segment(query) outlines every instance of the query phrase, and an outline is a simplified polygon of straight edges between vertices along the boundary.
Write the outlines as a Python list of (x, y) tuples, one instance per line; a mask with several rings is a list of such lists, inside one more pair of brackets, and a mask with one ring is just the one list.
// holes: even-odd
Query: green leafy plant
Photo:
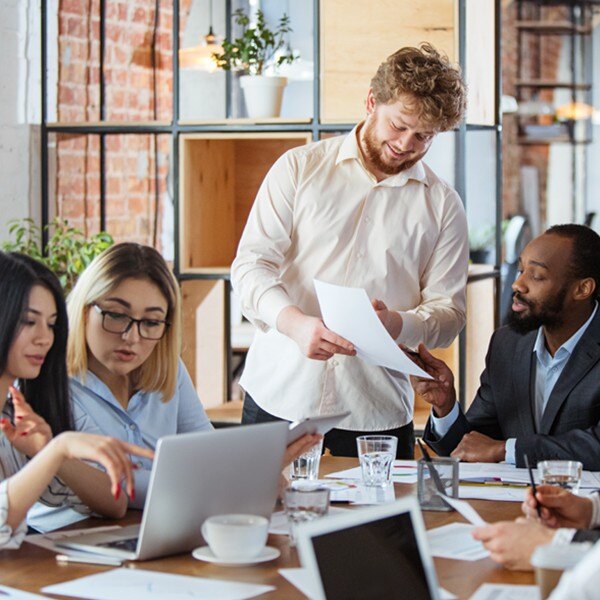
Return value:
[(70, 226), (67, 220), (56, 218), (43, 228), (48, 232), (48, 242), (43, 250), (42, 245), (42, 229), (33, 220), (29, 219), (9, 221), (9, 234), (13, 239), (2, 244), (2, 249), (6, 251), (24, 253), (48, 266), (58, 277), (64, 289), (66, 294), (72, 289), (78, 277), (95, 257), (114, 243), (112, 236), (106, 232), (99, 232), (87, 238), (81, 230)]
[(289, 27), (290, 19), (285, 13), (280, 19), (278, 26), (273, 30), (267, 26), (263, 11), (257, 10), (256, 25), (250, 26), (250, 19), (241, 8), (232, 13), (236, 23), (242, 27), (242, 34), (234, 40), (224, 40), (222, 44), (223, 52), (212, 54), (218, 67), (224, 70), (238, 70), (251, 75), (262, 75), (265, 68), (272, 63), (279, 66), (285, 63), (290, 64), (299, 57), (288, 48), (283, 53), (278, 53), (285, 45), (285, 36), (293, 30)]

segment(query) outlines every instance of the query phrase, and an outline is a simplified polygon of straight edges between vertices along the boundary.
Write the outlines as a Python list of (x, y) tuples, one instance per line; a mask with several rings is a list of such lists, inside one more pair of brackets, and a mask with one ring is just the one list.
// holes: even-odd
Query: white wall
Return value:
[(39, 139), (40, 103), (40, 0), (1, 0), (0, 6), (0, 88), (0, 241), (6, 240), (7, 223), (10, 219), (30, 216), (37, 217), (39, 210)]

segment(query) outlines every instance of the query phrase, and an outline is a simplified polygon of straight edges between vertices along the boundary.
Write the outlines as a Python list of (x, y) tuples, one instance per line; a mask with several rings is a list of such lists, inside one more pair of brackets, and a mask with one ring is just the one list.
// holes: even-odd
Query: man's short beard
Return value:
[(507, 319), (507, 323), (509, 327), (518, 333), (524, 334), (537, 329), (543, 326), (548, 329), (554, 329), (562, 325), (564, 321), (563, 309), (567, 291), (567, 285), (560, 289), (553, 300), (542, 304), (538, 306), (537, 312), (531, 311), (531, 304), (527, 303), (518, 293), (514, 295), (522, 302), (526, 303), (530, 310), (530, 315), (521, 317), (519, 312), (516, 312), (510, 309)]
[(364, 145), (363, 149), (369, 162), (380, 172), (392, 176), (410, 168), (420, 160), (423, 155), (420, 155), (411, 160), (407, 160), (399, 164), (392, 165), (383, 161), (381, 157), (382, 149), (382, 145), (378, 146), (373, 135), (376, 123), (374, 115), (365, 125), (362, 138)]

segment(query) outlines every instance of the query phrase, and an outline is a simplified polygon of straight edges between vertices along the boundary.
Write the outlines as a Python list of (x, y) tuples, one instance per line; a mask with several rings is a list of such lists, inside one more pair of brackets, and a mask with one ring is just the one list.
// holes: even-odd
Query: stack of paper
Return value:
[(117, 598), (127, 598), (131, 600), (151, 600), (175, 598), (190, 598), (212, 600), (216, 598), (223, 600), (244, 600), (275, 590), (273, 586), (260, 585), (170, 574), (142, 569), (120, 568), (58, 584), (45, 587), (41, 591), (48, 594), (71, 596), (93, 600), (113, 600)]

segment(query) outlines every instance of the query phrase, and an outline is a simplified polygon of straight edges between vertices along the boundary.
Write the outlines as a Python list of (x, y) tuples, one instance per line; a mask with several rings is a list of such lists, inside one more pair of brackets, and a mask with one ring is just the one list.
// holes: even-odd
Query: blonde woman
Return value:
[[(181, 296), (177, 282), (161, 255), (153, 248), (133, 243), (122, 243), (109, 248), (95, 259), (80, 277), (67, 302), (70, 327), (67, 356), (75, 426), (78, 430), (108, 435), (154, 450), (159, 438), (172, 434), (212, 429), (180, 356), (181, 340)], [(129, 506), (142, 509), (146, 497), (152, 462), (141, 458), (135, 475), (135, 492), (129, 496)], [(306, 436), (289, 448), (286, 457), (287, 462), (317, 442), (316, 436)]]

